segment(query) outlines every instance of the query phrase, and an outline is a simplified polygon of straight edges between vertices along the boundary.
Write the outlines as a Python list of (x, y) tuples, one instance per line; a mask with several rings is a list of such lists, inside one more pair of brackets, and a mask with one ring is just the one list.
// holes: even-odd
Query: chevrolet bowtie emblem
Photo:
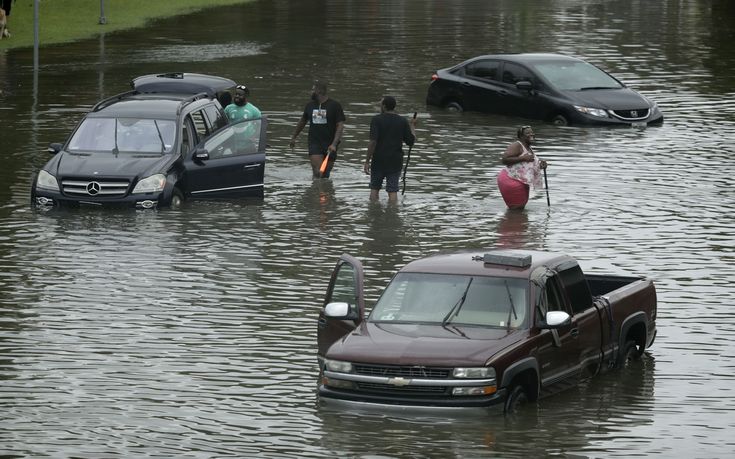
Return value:
[(396, 378), (390, 378), (388, 381), (389, 384), (396, 386), (406, 386), (410, 384), (410, 380), (400, 377)]

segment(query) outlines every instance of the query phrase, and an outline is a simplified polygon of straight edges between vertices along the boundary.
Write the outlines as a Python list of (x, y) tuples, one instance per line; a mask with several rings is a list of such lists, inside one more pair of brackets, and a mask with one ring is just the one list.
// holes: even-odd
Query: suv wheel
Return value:
[(182, 206), (185, 199), (183, 194), (178, 188), (174, 188), (172, 194), (170, 205), (171, 209), (177, 209), (181, 207)]
[(554, 125), (561, 126), (568, 126), (569, 122), (567, 118), (563, 115), (559, 114), (555, 116), (551, 120)]
[(460, 103), (455, 101), (450, 101), (452, 102), (448, 102), (445, 106), (446, 110), (450, 111), (451, 112), (455, 112), (459, 113), (463, 112), (463, 108), (461, 104)]

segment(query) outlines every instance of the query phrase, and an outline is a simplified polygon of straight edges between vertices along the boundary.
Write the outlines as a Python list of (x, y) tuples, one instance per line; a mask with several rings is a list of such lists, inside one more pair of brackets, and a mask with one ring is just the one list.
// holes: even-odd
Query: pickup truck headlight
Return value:
[(586, 107), (574, 105), (574, 108), (581, 113), (598, 117), (608, 117), (608, 114), (606, 110), (602, 109)]
[(36, 187), (40, 189), (55, 191), (59, 192), (59, 188), (57, 180), (53, 175), (48, 172), (44, 170), (40, 170), (37, 178)]
[(333, 360), (325, 360), (325, 368), (330, 371), (341, 373), (352, 373), (352, 363), (348, 362)]
[(145, 178), (139, 181), (134, 188), (133, 193), (146, 193), (159, 192), (163, 190), (165, 186), (166, 182), (166, 177), (162, 174), (156, 174)]
[(493, 367), (469, 367), (465, 368), (459, 367), (454, 369), (453, 373), (453, 377), (457, 378), (476, 379), (486, 379), (495, 378), (496, 374)]

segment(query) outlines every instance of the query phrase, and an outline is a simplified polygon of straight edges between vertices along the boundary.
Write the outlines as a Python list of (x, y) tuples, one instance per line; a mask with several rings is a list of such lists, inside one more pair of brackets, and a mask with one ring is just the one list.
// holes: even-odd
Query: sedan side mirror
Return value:
[(529, 81), (518, 81), (516, 84), (516, 88), (520, 90), (527, 91), (531, 92), (533, 90), (533, 86), (531, 82)]
[(47, 152), (54, 155), (61, 151), (61, 150), (63, 146), (61, 143), (51, 143), (47, 149)]
[(563, 311), (549, 311), (546, 315), (546, 322), (539, 324), (539, 328), (544, 329), (553, 329), (562, 327), (571, 324), (571, 316), (567, 313)]
[(193, 159), (196, 161), (205, 161), (209, 159), (209, 154), (207, 150), (202, 148), (203, 149), (198, 149), (194, 152)]

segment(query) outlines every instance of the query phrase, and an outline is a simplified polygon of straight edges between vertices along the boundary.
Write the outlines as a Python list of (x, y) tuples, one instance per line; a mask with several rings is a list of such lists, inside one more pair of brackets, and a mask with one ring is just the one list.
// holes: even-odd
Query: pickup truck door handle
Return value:
[(579, 329), (577, 328), (573, 328), (572, 330), (571, 328), (570, 335), (575, 338), (579, 336)]
[(322, 317), (321, 316), (318, 320), (318, 328), (321, 329), (322, 329), (326, 328), (327, 324), (327, 322), (326, 318)]

